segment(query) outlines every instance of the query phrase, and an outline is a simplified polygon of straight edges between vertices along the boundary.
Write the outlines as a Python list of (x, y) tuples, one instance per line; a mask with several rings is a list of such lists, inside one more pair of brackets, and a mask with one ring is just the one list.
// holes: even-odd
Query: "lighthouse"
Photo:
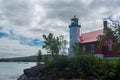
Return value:
[(69, 57), (73, 57), (74, 55), (72, 48), (72, 45), (75, 43), (79, 43), (80, 41), (80, 27), (82, 27), (78, 24), (79, 20), (75, 15), (71, 20), (71, 23), (69, 27), (70, 31), (69, 35), (70, 37), (69, 36), (70, 40), (69, 44), (68, 55)]

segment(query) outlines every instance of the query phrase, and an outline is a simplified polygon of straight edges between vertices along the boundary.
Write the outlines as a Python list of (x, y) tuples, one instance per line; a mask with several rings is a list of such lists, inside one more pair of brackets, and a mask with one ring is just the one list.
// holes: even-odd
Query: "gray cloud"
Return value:
[(2, 12), (2, 15), (7, 19), (9, 23), (17, 26), (21, 26), (22, 24), (22, 26), (27, 25), (29, 25), (31, 20), (31, 13), (32, 9), (31, 4), (29, 1), (30, 0), (2, 0), (0, 8)]
[(53, 1), (45, 3), (44, 3), (43, 7), (44, 5), (44, 7), (47, 11), (47, 18), (57, 18), (62, 20), (63, 21), (67, 20), (67, 19), (72, 17), (74, 15), (78, 15), (79, 17), (84, 16), (86, 16), (89, 12), (90, 14), (90, 10), (86, 7), (88, 6), (79, 0), (74, 1), (74, 0), (69, 1), (61, 0), (57, 1), (59, 0), (53, 0)]
[(115, 15), (119, 8), (119, 5), (120, 1), (118, 0), (113, 0), (115, 1), (109, 0), (74, 0), (76, 1), (72, 0), (66, 0), (68, 1), (62, 0), (52, 0), (52, 1), (44, 3), (44, 5), (43, 5), (47, 13), (47, 16), (45, 17), (50, 18), (57, 18), (62, 20), (63, 21), (69, 20), (67, 19), (70, 18), (75, 14), (81, 19), (79, 20), (83, 20), (84, 21), (88, 19), (88, 20), (96, 18), (98, 19), (98, 16), (101, 16), (101, 18), (106, 16), (110, 16), (111, 14)]
[[(34, 39), (39, 38), (42, 40), (42, 36), (43, 34), (47, 34), (51, 32), (55, 35), (57, 36), (63, 34), (68, 41), (69, 41), (68, 36), (69, 38), (69, 29), (70, 19), (74, 16), (72, 15), (77, 15), (77, 16), (79, 19), (80, 24), (82, 25), (81, 30), (82, 28), (82, 33), (92, 31), (98, 29), (102, 29), (102, 19), (108, 17), (112, 15), (114, 19), (118, 19), (118, 18), (120, 15), (119, 11), (120, 9), (120, 1), (118, 0), (76, 0), (0, 0), (0, 26), (5, 25), (4, 32), (9, 33), (9, 31), (10, 29), (15, 31), (16, 36), (23, 36)], [(7, 49), (11, 47), (11, 45), (21, 45), (22, 48), (21, 49), (25, 48), (23, 44), (18, 43), (19, 41), (16, 43), (15, 44), (13, 40), (12, 42), (14, 44), (8, 45), (10, 44), (6, 44), (7, 48), (5, 47)], [(17, 48), (18, 52), (15, 51), (16, 47), (13, 46), (14, 49), (13, 50), (14, 53), (18, 54), (20, 53), (18, 49)], [(27, 48), (32, 49), (30, 46), (26, 48), (27, 51)], [(1, 44), (5, 44), (4, 42), (0, 42)], [(34, 50), (30, 52), (34, 52), (36, 49)], [(40, 48), (38, 47), (37, 47), (38, 50)], [(9, 41), (8, 39), (5, 41)], [(9, 51), (8, 49), (8, 51), (7, 54)]]
[[(43, 1), (41, 4), (41, 0), (39, 4), (42, 8), (43, 8), (46, 15), (45, 15), (43, 19), (42, 17), (42, 20), (38, 21), (39, 22), (38, 26), (40, 27), (35, 28), (35, 27), (30, 29), (30, 31), (34, 32), (37, 33), (35, 32), (42, 33), (47, 33), (51, 32), (55, 34), (58, 33), (63, 33), (68, 36), (69, 33), (65, 31), (67, 30), (68, 31), (69, 30), (68, 25), (69, 27), (71, 16), (72, 18), (75, 13), (79, 19), (79, 21), (82, 26), (82, 32), (85, 33), (83, 32), (88, 32), (93, 30), (102, 29), (103, 26), (102, 22), (103, 18), (110, 17), (108, 16), (114, 15), (118, 15), (118, 13), (116, 14), (120, 8), (119, 9), (119, 5), (120, 1), (118, 0), (113, 0), (115, 1), (109, 0), (98, 0), (100, 1), (94, 0), (74, 0), (76, 1), (72, 0), (53, 0), (49, 1), (49, 0), (47, 1)], [(64, 23), (62, 26), (57, 24), (60, 22), (60, 21)], [(57, 31), (59, 32), (56, 32)]]

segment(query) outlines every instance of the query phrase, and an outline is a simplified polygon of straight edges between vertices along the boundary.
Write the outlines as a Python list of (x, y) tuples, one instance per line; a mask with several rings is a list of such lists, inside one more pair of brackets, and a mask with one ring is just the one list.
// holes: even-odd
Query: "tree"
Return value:
[(37, 54), (37, 65), (39, 65), (41, 60), (42, 60), (42, 53), (40, 49)]
[(118, 43), (120, 43), (120, 26), (119, 22), (116, 22), (116, 24), (115, 22), (113, 26), (114, 30), (114, 34), (116, 37)]
[(113, 46), (116, 46), (114, 48), (116, 52), (114, 53), (120, 53), (118, 52), (120, 49), (120, 26), (118, 21), (116, 22), (112, 22), (111, 26), (108, 27), (104, 29), (103, 35), (98, 36), (98, 41), (101, 45), (105, 43), (107, 41), (111, 40), (111, 41), (116, 43), (117, 44)]
[(43, 48), (45, 48), (46, 49), (48, 53), (52, 53), (53, 58), (57, 58), (55, 57), (59, 54), (61, 43), (61, 42), (59, 38), (60, 37), (56, 37), (52, 35), (54, 34), (50, 33), (47, 35), (49, 36), (43, 35), (44, 41), (43, 40), (44, 43)]
[(115, 41), (116, 41), (116, 36), (114, 35), (114, 31), (110, 28), (105, 28), (103, 32), (103, 35), (98, 36), (98, 41), (101, 43), (105, 43), (105, 42), (110, 40)]
[(116, 51), (119, 51), (116, 53), (120, 53), (120, 23), (119, 22), (115, 22), (113, 26), (114, 30), (114, 34), (116, 38), (117, 43), (115, 49), (116, 47)]
[(66, 55), (66, 50), (65, 52), (66, 48), (67, 44), (68, 44), (67, 40), (65, 40), (63, 35), (59, 36), (59, 37), (61, 44), (61, 53), (62, 55)]
[(74, 43), (72, 46), (73, 53), (74, 53), (76, 57), (78, 57), (82, 54), (84, 53), (80, 47), (81, 46), (77, 43)]

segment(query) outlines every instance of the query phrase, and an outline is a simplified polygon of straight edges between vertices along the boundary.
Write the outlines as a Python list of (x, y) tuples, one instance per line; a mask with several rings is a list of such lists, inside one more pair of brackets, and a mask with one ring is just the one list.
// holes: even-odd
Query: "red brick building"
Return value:
[[(102, 45), (98, 44), (98, 37), (99, 35), (103, 35), (103, 31), (105, 30), (102, 29), (100, 30), (94, 31), (82, 34), (81, 33), (80, 40), (80, 45), (84, 52), (89, 53), (91, 53), (95, 55), (95, 56), (102, 57), (102, 58), (106, 57), (110, 58), (118, 56), (118, 55), (115, 50), (114, 47), (115, 43), (111, 41), (112, 40), (107, 41), (103, 44)], [(107, 26), (107, 21), (104, 21), (103, 24), (104, 28), (108, 27)]]

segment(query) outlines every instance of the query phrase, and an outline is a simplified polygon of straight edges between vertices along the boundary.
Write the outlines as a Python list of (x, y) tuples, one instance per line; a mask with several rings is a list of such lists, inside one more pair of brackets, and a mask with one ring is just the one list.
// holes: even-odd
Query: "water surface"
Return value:
[(0, 62), (0, 80), (17, 80), (18, 77), (22, 74), (23, 74), (23, 70), (26, 68), (29, 68), (36, 65), (36, 63), (34, 62)]

